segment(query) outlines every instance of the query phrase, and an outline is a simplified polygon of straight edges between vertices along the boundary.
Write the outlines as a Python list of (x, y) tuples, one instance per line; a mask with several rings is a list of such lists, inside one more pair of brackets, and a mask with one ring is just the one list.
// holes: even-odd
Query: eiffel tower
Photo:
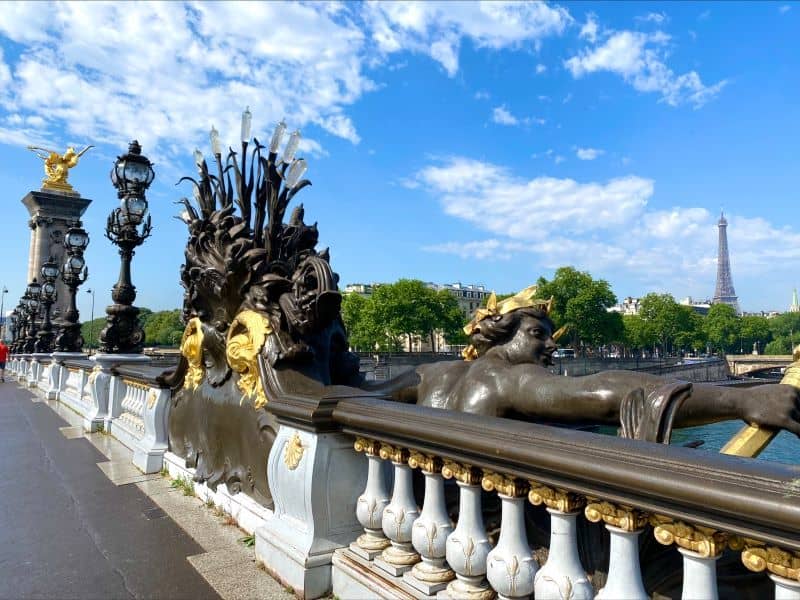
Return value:
[(723, 303), (732, 306), (738, 314), (739, 312), (739, 306), (731, 275), (726, 231), (727, 221), (722, 212), (718, 223), (719, 233), (716, 286), (712, 303)]

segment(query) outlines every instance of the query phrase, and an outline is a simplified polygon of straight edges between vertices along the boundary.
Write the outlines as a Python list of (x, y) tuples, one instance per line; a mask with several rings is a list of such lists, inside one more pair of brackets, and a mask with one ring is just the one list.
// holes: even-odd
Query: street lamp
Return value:
[(32, 353), (35, 351), (35, 346), (37, 333), (36, 320), (38, 316), (40, 306), (39, 297), (40, 299), (41, 286), (35, 277), (32, 282), (26, 287), (26, 296), (25, 300), (29, 318), (29, 325), (24, 348), (25, 352)]
[(60, 273), (58, 266), (54, 258), (50, 257), (42, 266), (40, 271), (44, 282), (41, 287), (40, 296), (40, 300), (43, 310), (43, 323), (41, 329), (38, 334), (35, 349), (39, 353), (47, 353), (52, 351), (53, 341), (53, 335), (51, 318), (50, 314), (52, 305), (56, 300), (56, 291), (55, 282)]
[(121, 263), (119, 278), (112, 290), (112, 298), (115, 303), (107, 308), (107, 323), (100, 334), (100, 350), (105, 353), (141, 353), (144, 341), (144, 332), (138, 320), (139, 309), (132, 306), (137, 294), (131, 280), (130, 267), (135, 248), (142, 244), (151, 232), (151, 223), (145, 193), (154, 178), (152, 164), (141, 152), (141, 145), (135, 139), (129, 146), (127, 154), (118, 157), (111, 171), (111, 180), (118, 192), (120, 206), (112, 211), (108, 218), (106, 229), (106, 237), (119, 248)]
[(0, 294), (0, 341), (4, 340), (5, 326), (4, 301), (4, 297), (8, 290), (4, 285)]
[(80, 222), (76, 222), (67, 232), (64, 238), (64, 245), (67, 254), (67, 258), (63, 266), (61, 276), (67, 288), (69, 295), (69, 308), (65, 315), (59, 336), (56, 340), (56, 346), (59, 352), (80, 353), (83, 346), (83, 341), (76, 300), (77, 288), (85, 282), (88, 277), (88, 269), (85, 265), (83, 254), (89, 242), (89, 237), (87, 233), (81, 226)]
[(15, 310), (17, 313), (17, 317), (15, 337), (12, 347), (12, 353), (17, 354), (23, 352), (23, 347), (28, 323), (27, 314), (27, 309), (23, 294)]
[(95, 295), (95, 290), (92, 288), (86, 290), (87, 294), (90, 294), (92, 299), (91, 302), (91, 314), (89, 326), (89, 333), (90, 337), (88, 346), (89, 345), (90, 351), (93, 346), (93, 323), (94, 317)]

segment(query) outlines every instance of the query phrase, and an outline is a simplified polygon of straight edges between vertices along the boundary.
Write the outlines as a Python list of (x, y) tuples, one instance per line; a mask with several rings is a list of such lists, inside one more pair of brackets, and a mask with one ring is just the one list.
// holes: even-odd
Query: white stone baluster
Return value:
[(413, 494), (412, 471), (407, 463), (408, 450), (382, 443), (379, 453), (382, 459), (391, 460), (394, 467), (394, 483), (391, 501), (383, 511), (382, 522), (383, 531), (392, 543), (375, 560), (375, 565), (398, 578), (421, 559), (411, 543), (413, 524), (420, 513)]
[(613, 505), (607, 502), (592, 502), (585, 508), (585, 516), (592, 522), (604, 521), (610, 534), (609, 569), (606, 585), (596, 595), (597, 600), (645, 600), (649, 598), (642, 580), (639, 556), (639, 536), (648, 520), (644, 514), (629, 507)]
[(496, 546), (487, 554), (487, 579), (499, 598), (503, 600), (529, 597), (534, 590), (534, 580), (538, 567), (527, 539), (525, 523), (525, 496), (528, 490), (528, 484), (494, 472), (486, 471), (482, 480), (483, 489), (490, 492), (497, 491), (502, 507), (500, 535)]
[[(800, 600), (800, 552), (796, 551), (789, 552), (774, 546), (765, 546), (763, 543), (747, 539), (739, 541), (746, 547), (742, 553), (742, 562), (749, 570), (757, 572), (768, 571), (770, 579), (775, 583), (775, 600)], [(734, 548), (734, 541), (729, 544)], [(736, 549), (743, 545), (737, 544)]]
[(365, 531), (350, 547), (353, 552), (368, 560), (372, 560), (391, 544), (389, 540), (384, 534), (382, 528), (382, 520), (384, 509), (389, 503), (389, 495), (382, 462), (379, 456), (380, 443), (363, 438), (357, 438), (354, 446), (356, 451), (365, 453), (368, 463), (368, 471), (365, 489), (357, 501), (356, 510), (356, 516)]
[(495, 596), (486, 579), (486, 559), (491, 549), (491, 544), (487, 537), (481, 511), (481, 474), (469, 465), (463, 465), (450, 461), (445, 461), (442, 474), (446, 479), (455, 478), (460, 491), (458, 524), (446, 543), (446, 560), (456, 574), (456, 578), (447, 585), (447, 592), (451, 598), (466, 598), (472, 600), (488, 600)]
[(687, 600), (698, 598), (717, 600), (718, 594), (716, 564), (728, 542), (727, 534), (702, 526), (688, 524), (665, 517), (654, 515), (649, 518), (654, 528), (654, 536), (659, 543), (666, 545), (676, 544), (683, 557), (683, 576), (682, 599)]
[(560, 600), (564, 598), (575, 600), (591, 600), (594, 596), (593, 588), (580, 561), (577, 543), (577, 517), (585, 503), (585, 499), (567, 491), (548, 487), (531, 481), (531, 488), (528, 497), (533, 505), (545, 505), (551, 518), (550, 525), (551, 532), (548, 559), (536, 575), (535, 582), (535, 599), (540, 600)]
[(414, 565), (411, 571), (404, 574), (404, 578), (408, 584), (429, 596), (443, 590), (456, 575), (445, 563), (446, 543), (447, 538), (454, 529), (446, 509), (443, 479), (441, 475), (441, 460), (412, 450), (408, 462), (411, 468), (420, 468), (425, 478), (425, 488), (422, 512), (412, 526), (412, 543), (422, 560)]
[(775, 584), (775, 600), (800, 600), (800, 581), (796, 580), (791, 580), (771, 574), (769, 576)]

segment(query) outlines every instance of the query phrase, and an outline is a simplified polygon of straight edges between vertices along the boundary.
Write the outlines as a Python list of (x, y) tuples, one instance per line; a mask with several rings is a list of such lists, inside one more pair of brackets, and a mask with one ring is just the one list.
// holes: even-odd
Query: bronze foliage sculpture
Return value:
[(300, 135), (293, 133), (280, 160), (277, 152), (286, 126), (280, 122), (268, 147), (255, 140), (248, 157), (248, 132), (239, 155), (231, 149), (224, 164), (212, 129), (212, 139), (218, 174), (212, 175), (199, 152), (195, 152), (199, 178), (182, 178), (193, 183), (196, 206), (184, 198), (181, 218), (190, 229), (181, 276), (184, 293), (183, 313), (187, 325), (181, 345), (182, 359), (178, 369), (167, 379), (175, 391), (170, 419), (170, 448), (196, 469), (196, 480), (206, 481), (212, 489), (224, 482), (232, 493), (243, 491), (264, 504), (271, 505), (265, 462), (278, 427), (266, 408), (271, 394), (290, 392), (308, 393), (330, 384), (359, 385), (358, 359), (349, 353), (340, 311), (341, 297), (337, 289), (338, 277), (330, 268), (328, 251), (317, 252), (317, 226), (305, 224), (302, 204), (294, 209), (287, 223), (282, 222), (289, 203), (298, 192), (311, 183), (301, 178), (306, 168), (304, 159), (293, 159)]

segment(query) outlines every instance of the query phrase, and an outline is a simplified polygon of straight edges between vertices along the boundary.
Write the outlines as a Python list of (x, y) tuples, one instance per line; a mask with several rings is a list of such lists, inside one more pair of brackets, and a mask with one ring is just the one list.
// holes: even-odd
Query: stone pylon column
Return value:
[[(31, 217), (29, 224), (31, 232), (27, 280), (29, 283), (34, 277), (41, 280), (40, 270), (42, 265), (51, 255), (62, 270), (66, 253), (63, 243), (64, 235), (68, 228), (80, 220), (92, 200), (81, 197), (77, 192), (31, 191), (22, 200)], [(69, 294), (63, 281), (60, 276), (56, 281), (57, 299), (51, 309), (53, 315), (62, 315), (69, 307)]]

